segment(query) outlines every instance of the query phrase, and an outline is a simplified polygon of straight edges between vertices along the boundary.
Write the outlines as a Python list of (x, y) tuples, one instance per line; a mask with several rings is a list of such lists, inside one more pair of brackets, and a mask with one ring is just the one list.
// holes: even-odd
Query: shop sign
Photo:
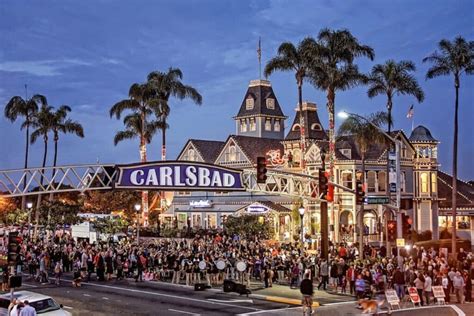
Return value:
[(211, 201), (207, 200), (200, 200), (198, 201), (190, 201), (190, 206), (196, 208), (204, 208), (211, 207), (212, 205)]
[(390, 192), (397, 192), (397, 179), (396, 158), (396, 153), (393, 149), (389, 151), (389, 186)]
[(165, 161), (161, 162), (155, 162), (125, 165), (117, 165), (118, 173), (118, 179), (115, 184), (115, 188), (120, 189), (136, 189), (151, 190), (156, 189), (172, 191), (187, 191), (191, 190), (208, 191), (241, 191), (245, 190), (242, 183), (242, 171), (210, 164), (179, 161)]
[(263, 205), (259, 204), (252, 204), (247, 207), (247, 213), (254, 214), (263, 214), (268, 212), (269, 210), (269, 208)]

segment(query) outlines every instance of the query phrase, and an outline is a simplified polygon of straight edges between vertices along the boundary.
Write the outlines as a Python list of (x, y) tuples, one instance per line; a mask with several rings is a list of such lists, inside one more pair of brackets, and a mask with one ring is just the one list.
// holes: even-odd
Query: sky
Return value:
[[(64, 104), (71, 106), (70, 117), (83, 125), (86, 137), (82, 139), (69, 135), (60, 135), (58, 164), (107, 163), (128, 163), (139, 161), (138, 140), (125, 141), (114, 147), (113, 136), (124, 127), (121, 121), (109, 117), (109, 109), (115, 103), (126, 98), (131, 84), (145, 81), (148, 73), (155, 70), (165, 71), (170, 67), (179, 67), (184, 75), (183, 82), (196, 88), (203, 95), (203, 104), (198, 106), (189, 101), (171, 100), (170, 128), (167, 133), (168, 159), (175, 159), (188, 138), (225, 140), (227, 135), (236, 133), (232, 117), (236, 115), (250, 80), (260, 77), (256, 47), (261, 36), (263, 64), (276, 54), (278, 46), (285, 41), (296, 43), (308, 36), (316, 37), (320, 29), (327, 27), (333, 29), (348, 28), (361, 43), (374, 47), (376, 60), (356, 59), (361, 71), (368, 72), (376, 64), (389, 60), (412, 60), (417, 66), (416, 76), (426, 95), (425, 101), (418, 105), (413, 97), (395, 97), (393, 110), (395, 129), (403, 129), (409, 137), (412, 122), (405, 117), (410, 106), (414, 104), (414, 124), (426, 126), (439, 142), (439, 159), (442, 170), (451, 173), (454, 111), (454, 79), (448, 76), (426, 81), (425, 75), (429, 65), (422, 63), (422, 59), (434, 51), (440, 39), (453, 39), (457, 34), (474, 41), (474, 1), (467, 0), (449, 1), (430, 0), (362, 1), (291, 1), (277, 0), (245, 1), (215, 0), (123, 1), (101, 0), (67, 1), (39, 1), (1, 0), (0, 8), (0, 111), (14, 95), (25, 96), (25, 83), (28, 87), (28, 96), (38, 93), (47, 96), (49, 104), (57, 107)], [(462, 179), (474, 179), (474, 169), (471, 165), (474, 149), (471, 126), (474, 115), (474, 76), (461, 78), (459, 115), (460, 119), (458, 176)], [(24, 156), (25, 136), (19, 121), (13, 124), (0, 115), (0, 169), (22, 168)], [(364, 86), (336, 93), (336, 111), (344, 110), (364, 114), (385, 110), (385, 97), (368, 98)], [(269, 78), (284, 113), (288, 116), (287, 125), (291, 124), (297, 100), (297, 90), (293, 73), (278, 72)], [(320, 118), (327, 129), (326, 94), (305, 83), (303, 90), (303, 99), (317, 103)], [(148, 160), (160, 160), (161, 135), (157, 135), (148, 148)], [(41, 165), (43, 150), (42, 142), (32, 145), (30, 166)], [(48, 164), (53, 160), (50, 154)]]

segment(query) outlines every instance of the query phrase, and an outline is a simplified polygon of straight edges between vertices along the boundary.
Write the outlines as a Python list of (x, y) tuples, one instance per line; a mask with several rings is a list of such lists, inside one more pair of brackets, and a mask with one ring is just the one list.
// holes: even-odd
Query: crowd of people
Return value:
[[(106, 282), (112, 279), (134, 278), (136, 282), (147, 281), (159, 281), (192, 285), (202, 282), (209, 286), (220, 286), (228, 278), (247, 285), (258, 281), (264, 287), (271, 287), (276, 284), (293, 288), (299, 288), (306, 275), (318, 289), (336, 291), (361, 298), (382, 292), (388, 288), (394, 288), (400, 298), (404, 297), (408, 286), (416, 287), (423, 305), (433, 304), (432, 286), (439, 285), (443, 287), (448, 303), (454, 293), (458, 303), (470, 302), (472, 295), (472, 281), (474, 274), (472, 254), (460, 249), (456, 260), (449, 259), (435, 250), (414, 247), (402, 257), (391, 256), (383, 246), (379, 248), (366, 246), (361, 258), (355, 245), (331, 245), (329, 260), (321, 259), (317, 251), (302, 251), (297, 243), (273, 244), (255, 239), (242, 239), (237, 236), (229, 236), (222, 232), (204, 232), (191, 239), (170, 239), (166, 238), (141, 240), (139, 244), (127, 239), (117, 243), (106, 243), (90, 244), (84, 241), (74, 241), (69, 235), (33, 241), (23, 240), (16, 270), (42, 283), (53, 281), (59, 284), (63, 273), (71, 272), (73, 276), (73, 286), (80, 286), (82, 282), (94, 280)], [(8, 275), (4, 273), (3, 290), (7, 289)]]

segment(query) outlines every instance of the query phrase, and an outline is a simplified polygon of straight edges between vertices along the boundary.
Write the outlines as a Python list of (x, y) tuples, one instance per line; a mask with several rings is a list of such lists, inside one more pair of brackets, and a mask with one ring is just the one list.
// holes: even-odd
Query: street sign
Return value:
[(401, 248), (404, 247), (405, 247), (405, 239), (401, 238), (397, 238), (396, 243), (397, 247)]
[(386, 196), (366, 196), (364, 200), (364, 204), (372, 205), (375, 204), (389, 204), (389, 198)]
[(433, 296), (436, 298), (444, 298), (445, 296), (445, 294), (442, 286), (432, 286)]
[(386, 299), (390, 304), (395, 303), (399, 303), (399, 297), (397, 295), (396, 291), (392, 289), (387, 289), (385, 292)]
[(409, 287), (408, 290), (410, 298), (413, 304), (420, 304), (420, 298), (418, 294), (417, 289), (414, 287)]

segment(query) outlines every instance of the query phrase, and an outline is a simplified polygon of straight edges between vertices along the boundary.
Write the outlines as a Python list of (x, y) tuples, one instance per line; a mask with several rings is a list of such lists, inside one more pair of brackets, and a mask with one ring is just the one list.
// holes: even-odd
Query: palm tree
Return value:
[[(40, 178), (40, 182), (38, 190), (42, 190), (44, 170), (46, 163), (48, 148), (48, 134), (53, 130), (54, 122), (54, 118), (53, 107), (43, 104), (39, 112), (34, 115), (31, 125), (35, 129), (31, 135), (31, 143), (34, 144), (39, 137), (43, 137), (44, 147), (44, 152), (43, 157), (42, 168)], [(41, 201), (41, 194), (38, 194), (37, 200), (35, 222), (36, 222), (35, 231), (35, 236), (37, 233), (37, 228), (39, 221), (39, 212)]]
[[(30, 128), (33, 118), (39, 107), (38, 105), (46, 105), (47, 101), (46, 97), (42, 95), (36, 94), (30, 99), (26, 99), (26, 100), (19, 96), (12, 97), (5, 107), (4, 112), (5, 117), (12, 122), (16, 121), (20, 117), (24, 117), (25, 119), (21, 126), (21, 129), (26, 129), (25, 156), (24, 164), (24, 168), (27, 169), (28, 167), (28, 159), (30, 138), (29, 134)], [(22, 198), (22, 209), (25, 209), (26, 203), (26, 198), (24, 195)], [(27, 179), (25, 176), (24, 180), (23, 189), (27, 188), (26, 187)]]
[(272, 58), (266, 65), (264, 71), (264, 75), (267, 77), (277, 71), (290, 71), (294, 72), (298, 90), (298, 107), (300, 114), (300, 126), (301, 160), (300, 164), (303, 171), (305, 167), (305, 153), (306, 147), (305, 124), (302, 107), (303, 100), (302, 93), (303, 82), (307, 78), (310, 67), (313, 61), (311, 55), (307, 52), (310, 39), (303, 39), (296, 48), (291, 42), (285, 42), (280, 45), (277, 52), (277, 56)]
[[(412, 74), (416, 69), (414, 62), (404, 60), (404, 61), (397, 62), (393, 60), (389, 60), (382, 64), (378, 64), (373, 67), (366, 81), (369, 86), (367, 93), (370, 99), (380, 95), (386, 95), (387, 99), (386, 105), (388, 116), (388, 134), (390, 134), (393, 123), (392, 117), (393, 99), (396, 95), (410, 95), (415, 97), (420, 104), (424, 99), (424, 94), (416, 79)], [(386, 181), (387, 195), (390, 199), (389, 170), (389, 150), (387, 150), (387, 165), (386, 170), (387, 174)]]
[(158, 71), (151, 72), (148, 76), (148, 83), (152, 88), (157, 103), (159, 107), (160, 118), (162, 129), (162, 160), (166, 160), (166, 129), (168, 128), (167, 119), (170, 113), (170, 108), (169, 101), (170, 97), (174, 97), (180, 100), (190, 99), (198, 105), (202, 105), (202, 97), (196, 89), (191, 86), (182, 83), (183, 76), (182, 71), (178, 68), (174, 68), (170, 67), (166, 73)]
[[(388, 124), (388, 115), (384, 112), (377, 112), (372, 114), (364, 119), (354, 116), (350, 116), (343, 122), (339, 128), (338, 134), (341, 136), (353, 136), (361, 157), (361, 169), (363, 187), (367, 189), (365, 173), (365, 167), (366, 155), (370, 147), (376, 144), (385, 144), (386, 138), (375, 126), (381, 127), (383, 125)], [(357, 220), (360, 233), (359, 236), (359, 253), (362, 259), (363, 253), (363, 214), (364, 216), (363, 206), (361, 206)]]
[(329, 116), (329, 170), (331, 179), (333, 180), (333, 176), (335, 153), (335, 105), (336, 91), (344, 91), (363, 82), (364, 76), (360, 74), (357, 66), (353, 63), (355, 58), (364, 56), (373, 61), (374, 55), (374, 50), (369, 46), (360, 44), (358, 40), (347, 30), (332, 30), (324, 27), (318, 34), (317, 41), (312, 40), (311, 47), (308, 51), (313, 61), (309, 75), (311, 81), (314, 86), (327, 92), (327, 108)]
[[(141, 162), (147, 162), (147, 153), (146, 146), (151, 140), (157, 129), (162, 128), (162, 123), (155, 121), (149, 121), (149, 116), (161, 117), (161, 105), (163, 102), (157, 98), (149, 84), (143, 84), (133, 83), (129, 90), (129, 99), (125, 99), (113, 105), (110, 110), (110, 117), (114, 116), (119, 120), (123, 112), (127, 111), (132, 112), (123, 119), (127, 130), (117, 132), (114, 138), (114, 144), (116, 145), (123, 140), (138, 137), (140, 141), (139, 149)], [(142, 210), (146, 225), (146, 218), (148, 211), (148, 191), (142, 191)]]
[[(82, 138), (84, 137), (84, 133), (83, 128), (81, 124), (77, 122), (67, 118), (68, 113), (71, 112), (71, 108), (66, 105), (62, 105), (57, 111), (53, 112), (53, 124), (52, 128), (54, 144), (54, 154), (53, 165), (52, 182), (54, 182), (56, 171), (58, 149), (59, 135), (61, 133), (67, 134), (68, 133), (74, 134)], [(50, 199), (51, 201), (54, 195), (51, 192)]]
[(458, 136), (458, 118), (459, 98), (460, 78), (463, 73), (470, 75), (474, 74), (474, 41), (466, 41), (463, 37), (459, 36), (452, 42), (445, 39), (441, 40), (438, 44), (440, 52), (436, 51), (429, 56), (423, 59), (423, 62), (429, 62), (433, 64), (426, 74), (426, 79), (431, 79), (439, 76), (450, 75), (454, 75), (455, 99), (454, 131), (453, 152), (453, 162), (452, 203), (453, 220), (452, 243), (452, 250), (454, 258), (456, 258), (456, 230), (457, 186), (457, 158)]

